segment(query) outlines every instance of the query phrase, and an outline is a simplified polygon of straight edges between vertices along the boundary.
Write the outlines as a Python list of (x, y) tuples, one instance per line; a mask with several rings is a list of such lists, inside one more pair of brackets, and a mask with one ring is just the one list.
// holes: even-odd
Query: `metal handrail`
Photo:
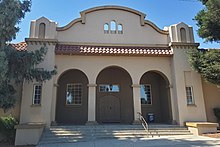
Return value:
[[(148, 135), (150, 134), (153, 138), (153, 134), (152, 134), (150, 130), (149, 132), (149, 125), (148, 124), (140, 112), (138, 112), (139, 116), (139, 119), (142, 125), (147, 132), (147, 136)], [(155, 129), (155, 134), (157, 134), (160, 138), (160, 136), (156, 130)]]
[(149, 128), (147, 122), (146, 121), (140, 112), (138, 112), (139, 116), (139, 120), (140, 120), (142, 125), (147, 132), (149, 132)]

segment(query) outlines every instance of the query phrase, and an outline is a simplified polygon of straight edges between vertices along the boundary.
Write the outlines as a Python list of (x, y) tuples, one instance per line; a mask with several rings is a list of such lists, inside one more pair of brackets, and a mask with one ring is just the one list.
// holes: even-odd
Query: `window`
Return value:
[(116, 22), (115, 21), (111, 21), (110, 25), (111, 33), (114, 34), (116, 33)]
[(186, 86), (186, 93), (187, 101), (187, 105), (194, 105), (193, 91), (192, 86)]
[(39, 38), (45, 38), (45, 33), (46, 27), (45, 23), (40, 23), (39, 28)]
[(40, 105), (41, 104), (42, 90), (42, 84), (34, 84), (34, 89), (33, 100), (32, 104), (35, 105)]
[(109, 26), (107, 22), (105, 25), (104, 23), (104, 32), (105, 34), (109, 33)]
[(113, 34), (123, 34), (123, 25), (119, 23), (119, 24), (115, 22), (117, 21), (113, 20), (109, 23), (111, 24), (107, 23), (105, 23), (104, 26), (104, 33), (106, 34), (110, 34), (108, 33)]
[(141, 85), (140, 90), (141, 100), (141, 104), (144, 105), (151, 105), (152, 103), (152, 98), (151, 89), (151, 85), (149, 84), (143, 84), (145, 85)]
[(69, 105), (80, 105), (82, 102), (82, 84), (80, 83), (73, 83), (71, 84), (67, 84), (66, 97), (66, 104)]
[(186, 32), (185, 28), (181, 28), (180, 31), (181, 42), (186, 42)]
[(99, 91), (102, 92), (119, 92), (119, 85), (105, 84), (99, 86)]
[(123, 28), (122, 24), (119, 24), (118, 27), (118, 34), (123, 34)]

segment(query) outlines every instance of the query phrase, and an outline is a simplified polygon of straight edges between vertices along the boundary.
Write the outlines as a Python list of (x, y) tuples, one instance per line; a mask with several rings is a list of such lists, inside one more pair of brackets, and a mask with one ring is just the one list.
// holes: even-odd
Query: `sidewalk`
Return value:
[(149, 138), (135, 139), (122, 139), (124, 138), (118, 139), (102, 139), (85, 142), (70, 143), (54, 144), (42, 145), (36, 146), (39, 147), (168, 147), (172, 146), (177, 147), (220, 147), (220, 139), (211, 138), (207, 137), (199, 136), (185, 135), (187, 136), (166, 136)]

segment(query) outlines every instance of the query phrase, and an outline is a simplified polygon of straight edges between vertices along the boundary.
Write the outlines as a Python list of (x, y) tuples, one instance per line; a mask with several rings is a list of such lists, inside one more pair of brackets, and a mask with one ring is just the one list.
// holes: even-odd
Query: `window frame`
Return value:
[[(195, 105), (195, 102), (193, 90), (193, 86), (192, 86), (186, 85), (188, 86), (185, 86), (186, 95), (186, 99), (187, 105)], [(190, 99), (187, 97), (191, 97), (191, 103), (188, 103), (188, 99)], [(187, 90), (187, 88), (191, 88), (190, 89), (189, 93), (190, 91), (190, 95), (187, 94), (189, 94)]]
[(110, 23), (110, 30), (111, 34), (116, 34), (117, 32), (117, 24), (115, 20), (112, 20)]
[[(78, 106), (82, 105), (83, 93), (83, 84), (81, 83), (68, 83), (67, 85), (66, 83), (66, 88), (65, 101), (65, 105), (68, 106), (77, 106), (78, 104)], [(80, 97), (81, 101), (80, 99), (81, 103), (80, 104), (72, 103), (73, 104), (68, 104), (67, 101), (67, 95), (68, 89), (68, 85), (81, 85), (81, 99)]]
[[(117, 29), (118, 34), (123, 34), (123, 25), (122, 24), (118, 24), (118, 31)], [(120, 26), (121, 28), (119, 31)]]
[[(42, 94), (43, 84), (41, 83), (36, 83), (34, 84), (33, 85), (33, 92), (32, 101), (32, 105), (39, 106), (41, 105), (42, 99)], [(40, 98), (39, 103), (35, 103), (36, 99), (35, 100), (36, 96), (35, 98), (36, 94), (36, 86), (41, 86), (40, 91), (39, 95), (40, 93)]]
[[(142, 104), (141, 102), (141, 105), (145, 106), (149, 106), (153, 105), (153, 101), (152, 88), (151, 84), (140, 84), (140, 101), (141, 99), (141, 87), (145, 85), (150, 87), (150, 95), (151, 103), (149, 104)], [(146, 95), (146, 94), (145, 93), (145, 95)]]
[[(120, 91), (120, 85), (118, 84), (99, 84), (99, 92), (104, 93), (119, 93)], [(101, 87), (100, 89), (101, 86), (106, 86), (107, 85), (108, 86), (113, 85), (111, 86), (116, 85), (117, 85), (119, 90), (117, 91), (101, 91)]]
[[(104, 33), (105, 34), (109, 34), (109, 29), (110, 31), (109, 26), (109, 25), (110, 24), (106, 23), (103, 25)], [(106, 29), (107, 26), (108, 29)]]

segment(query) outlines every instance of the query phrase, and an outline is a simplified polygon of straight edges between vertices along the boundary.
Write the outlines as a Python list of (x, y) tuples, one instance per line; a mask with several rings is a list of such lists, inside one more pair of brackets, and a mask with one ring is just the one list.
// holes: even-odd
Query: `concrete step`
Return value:
[(83, 142), (98, 139), (118, 138), (122, 139), (123, 138), (144, 138), (156, 136), (158, 137), (161, 136), (184, 135), (192, 135), (186, 128), (177, 126), (149, 126), (149, 132), (145, 131), (141, 125), (99, 125), (95, 126), (54, 126), (49, 129), (45, 129), (43, 133), (39, 143), (40, 145), (44, 144), (57, 143), (62, 143)]

